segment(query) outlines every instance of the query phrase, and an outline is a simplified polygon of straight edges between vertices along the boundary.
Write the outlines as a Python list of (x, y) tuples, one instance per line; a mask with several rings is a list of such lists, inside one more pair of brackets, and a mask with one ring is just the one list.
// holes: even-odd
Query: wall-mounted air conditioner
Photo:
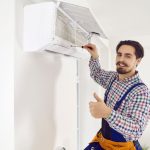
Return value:
[[(79, 6), (71, 4), (64, 2), (42, 2), (44, 3), (32, 4), (28, 5), (24, 7), (24, 38), (23, 47), (25, 51), (31, 51), (44, 50), (51, 51), (79, 58), (85, 58), (89, 56), (88, 52), (81, 48), (79, 48), (80, 46), (84, 45), (89, 42), (93, 33), (97, 33), (94, 35), (100, 35), (102, 39), (103, 38), (107, 38), (106, 37), (93, 16), (89, 8)], [(100, 39), (101, 44), (104, 44)], [(75, 47), (75, 46), (79, 46), (79, 47)]]

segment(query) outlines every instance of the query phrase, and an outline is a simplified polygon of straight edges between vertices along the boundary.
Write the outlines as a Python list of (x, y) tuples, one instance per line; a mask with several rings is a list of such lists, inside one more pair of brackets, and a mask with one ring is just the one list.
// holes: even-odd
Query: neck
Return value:
[(131, 72), (124, 74), (119, 74), (119, 80), (124, 80), (126, 78), (134, 76), (136, 73), (136, 71), (132, 72)]

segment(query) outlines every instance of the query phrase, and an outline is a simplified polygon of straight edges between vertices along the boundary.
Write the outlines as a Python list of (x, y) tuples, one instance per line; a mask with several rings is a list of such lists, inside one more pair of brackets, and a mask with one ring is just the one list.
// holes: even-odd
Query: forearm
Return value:
[(102, 69), (99, 61), (99, 58), (95, 59), (93, 59), (91, 58), (89, 62), (90, 74), (91, 78), (95, 81), (100, 85), (104, 87), (106, 90), (108, 83), (109, 85), (109, 82), (113, 75), (115, 78), (116, 72), (106, 71)]

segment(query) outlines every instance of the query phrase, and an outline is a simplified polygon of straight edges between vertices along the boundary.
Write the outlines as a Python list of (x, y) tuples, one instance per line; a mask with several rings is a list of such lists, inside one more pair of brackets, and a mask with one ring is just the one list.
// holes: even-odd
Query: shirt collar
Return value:
[(139, 74), (137, 70), (136, 73), (136, 74), (130, 77), (128, 77), (123, 80), (119, 80), (119, 74), (117, 76), (117, 80), (118, 80), (121, 82), (132, 82), (133, 80), (133, 82), (139, 79)]

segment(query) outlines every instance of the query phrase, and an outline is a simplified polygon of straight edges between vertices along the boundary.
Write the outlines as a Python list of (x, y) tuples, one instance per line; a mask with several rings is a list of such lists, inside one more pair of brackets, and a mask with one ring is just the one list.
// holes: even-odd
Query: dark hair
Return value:
[(123, 45), (129, 45), (135, 48), (135, 52), (136, 58), (143, 58), (144, 56), (144, 49), (140, 43), (136, 41), (128, 40), (124, 40), (126, 41), (120, 41), (117, 46), (116, 48), (116, 52), (118, 52), (118, 49)]

